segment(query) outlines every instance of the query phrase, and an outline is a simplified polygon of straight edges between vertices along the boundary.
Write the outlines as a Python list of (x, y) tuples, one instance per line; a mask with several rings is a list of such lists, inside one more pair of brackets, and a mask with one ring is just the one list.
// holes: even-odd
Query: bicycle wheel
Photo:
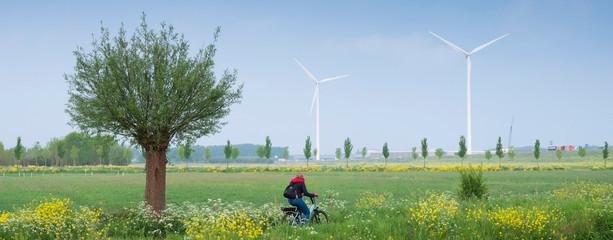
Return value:
[(286, 214), (282, 217), (281, 224), (286, 224), (291, 226), (295, 225), (296, 221), (295, 215), (293, 214)]
[(329, 223), (329, 220), (327, 215), (324, 211), (318, 210), (317, 210), (313, 212), (311, 217), (310, 218), (310, 223), (313, 224)]

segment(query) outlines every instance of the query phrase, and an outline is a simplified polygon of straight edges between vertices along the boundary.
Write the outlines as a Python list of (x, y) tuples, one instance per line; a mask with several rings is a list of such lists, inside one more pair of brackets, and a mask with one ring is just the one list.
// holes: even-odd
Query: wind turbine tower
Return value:
[(294, 59), (299, 66), (304, 70), (311, 79), (315, 81), (316, 85), (313, 99), (312, 104), (310, 109), (310, 113), (312, 113), (313, 107), (316, 102), (316, 147), (317, 151), (316, 160), (320, 160), (320, 153), (321, 153), (319, 137), (319, 84), (325, 82), (341, 78), (347, 77), (350, 75), (346, 75), (329, 78), (318, 80), (301, 64), (298, 60)]
[(510, 127), (510, 129), (508, 143), (507, 148), (510, 148), (511, 146), (512, 133), (514, 118), (514, 117), (513, 115)]
[(470, 85), (471, 65), (470, 56), (475, 53), (479, 51), (489, 45), (509, 35), (508, 33), (500, 37), (478, 47), (474, 49), (470, 52), (467, 52), (459, 47), (437, 35), (430, 31), (430, 33), (444, 42), (453, 48), (457, 51), (465, 55), (467, 62), (467, 139), (466, 137), (467, 145), (467, 154), (472, 154), (472, 148), (471, 125), (471, 100)]

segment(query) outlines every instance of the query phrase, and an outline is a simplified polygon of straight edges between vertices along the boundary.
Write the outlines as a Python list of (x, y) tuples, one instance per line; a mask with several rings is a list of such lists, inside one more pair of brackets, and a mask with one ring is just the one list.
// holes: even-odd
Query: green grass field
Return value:
[[(166, 191), (167, 209), (163, 222), (149, 217), (140, 204), (144, 199), (145, 175), (140, 168), (116, 168), (110, 171), (97, 167), (57, 169), (19, 168), (16, 172), (6, 168), (0, 170), (0, 226), (5, 225), (9, 232), (0, 230), (0, 238), (17, 239), (79, 238), (146, 239), (157, 236), (173, 239), (239, 238), (247, 235), (256, 239), (476, 239), (531, 239), (535, 238), (572, 239), (609, 239), (613, 237), (613, 168), (604, 169), (596, 150), (583, 159), (569, 154), (560, 162), (549, 151), (543, 154), (540, 166), (550, 170), (534, 170), (536, 164), (530, 154), (520, 154), (514, 160), (504, 159), (501, 164), (530, 171), (484, 171), (483, 175), (489, 190), (488, 199), (463, 201), (455, 195), (459, 189), (460, 173), (448, 170), (461, 163), (458, 157), (428, 158), (425, 163), (432, 168), (426, 171), (418, 167), (408, 171), (393, 171), (408, 166), (422, 166), (423, 159), (389, 159), (387, 171), (382, 171), (383, 160), (350, 160), (350, 169), (338, 168), (345, 165), (345, 161), (316, 161), (309, 165), (327, 166), (314, 172), (306, 169), (305, 176), (309, 191), (321, 195), (319, 201), (326, 208), (332, 222), (324, 225), (294, 228), (278, 224), (282, 214), (278, 207), (288, 205), (281, 193), (295, 173), (288, 170), (304, 167), (306, 162), (288, 162), (271, 165), (270, 173), (266, 167), (252, 168), (247, 167), (231, 168), (229, 173), (219, 165), (214, 168), (199, 168), (202, 164), (191, 164), (188, 171), (180, 165), (168, 168)], [(481, 156), (469, 156), (464, 163), (498, 166), (497, 158), (487, 161)], [(78, 210), (82, 205), (101, 210)], [(42, 223), (34, 229), (28, 223), (32, 221)], [(378, 166), (366, 172), (361, 166)], [(327, 205), (330, 194), (334, 194), (332, 205)], [(56, 214), (67, 210), (75, 215)], [(64, 234), (50, 237), (45, 232)], [(70, 199), (70, 205), (66, 202), (62, 203), (60, 199)], [(213, 203), (208, 199), (223, 199)]]
[[(37, 174), (32, 176), (19, 177), (15, 175), (0, 177), (0, 210), (9, 211), (15, 206), (21, 206), (34, 200), (39, 200), (50, 195), (59, 198), (69, 198), (77, 204), (100, 208), (111, 211), (119, 210), (125, 207), (133, 206), (144, 200), (145, 174), (128, 174), (124, 176), (115, 174), (97, 174), (93, 175), (75, 174), (48, 174), (44, 176)], [(294, 173), (168, 173), (167, 178), (167, 203), (204, 202), (208, 199), (222, 199), (226, 201), (243, 201), (261, 204), (275, 201), (276, 196), (280, 202), (286, 200), (280, 195), (290, 179), (294, 177)], [(362, 192), (391, 192), (396, 198), (417, 199), (427, 191), (443, 192), (448, 191), (454, 192), (458, 189), (459, 174), (455, 172), (314, 172), (305, 174), (309, 192), (322, 193), (330, 189), (339, 193), (339, 198), (353, 204)], [(492, 195), (510, 192), (519, 194), (534, 193), (537, 186), (540, 192), (550, 191), (565, 184), (585, 180), (613, 183), (613, 170), (604, 170), (569, 169), (556, 171), (517, 171), (483, 172)]]

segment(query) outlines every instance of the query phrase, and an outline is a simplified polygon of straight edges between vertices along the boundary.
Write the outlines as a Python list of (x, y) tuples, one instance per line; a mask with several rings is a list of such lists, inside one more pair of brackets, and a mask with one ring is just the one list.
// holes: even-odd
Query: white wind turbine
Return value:
[(310, 78), (316, 82), (316, 85), (313, 99), (312, 104), (310, 109), (310, 113), (311, 113), (313, 109), (313, 105), (315, 105), (315, 101), (317, 103), (316, 110), (316, 147), (317, 151), (316, 160), (320, 160), (320, 152), (321, 152), (319, 140), (319, 84), (325, 82), (341, 78), (347, 77), (350, 75), (346, 75), (329, 78), (318, 80), (301, 64), (298, 60), (294, 59), (297, 63), (307, 74)]
[(471, 113), (470, 86), (471, 64), (470, 57), (472, 54), (477, 52), (489, 45), (505, 37), (511, 33), (504, 34), (500, 37), (478, 47), (474, 49), (470, 52), (467, 52), (459, 47), (437, 35), (430, 31), (430, 33), (444, 42), (449, 45), (457, 51), (465, 55), (467, 60), (467, 140), (467, 154), (472, 154), (471, 126)]

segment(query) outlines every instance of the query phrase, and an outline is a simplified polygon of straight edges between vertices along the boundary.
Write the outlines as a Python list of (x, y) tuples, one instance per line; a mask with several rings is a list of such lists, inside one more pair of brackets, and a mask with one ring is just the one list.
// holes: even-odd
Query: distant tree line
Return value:
[(26, 166), (30, 165), (39, 166), (61, 166), (100, 165), (128, 165), (133, 157), (133, 153), (131, 149), (118, 143), (112, 136), (106, 135), (101, 135), (91, 136), (86, 133), (72, 132), (62, 138), (54, 138), (44, 145), (39, 142), (30, 147), (23, 146), (21, 142), (21, 137), (18, 137), (17, 142), (14, 148), (6, 149), (4, 144), (0, 142), (0, 165), (19, 165)]
[[(4, 148), (7, 144), (0, 142), (0, 165), (5, 166), (19, 165), (26, 166), (30, 165), (37, 166), (70, 166), (93, 165), (130, 165), (133, 158), (137, 163), (144, 163), (143, 150), (120, 144), (113, 136), (105, 135), (90, 136), (88, 133), (72, 132), (64, 137), (52, 139), (44, 145), (39, 142), (30, 147), (23, 146), (19, 136), (14, 148)], [(179, 155), (180, 147), (171, 147), (167, 153), (167, 157), (170, 163), (181, 163), (185, 162), (198, 163), (225, 163), (224, 150), (224, 145), (207, 147), (196, 145), (191, 147), (191, 154), (186, 158)], [(273, 161), (277, 158), (288, 158), (289, 150), (282, 147), (271, 147), (269, 160), (265, 155), (259, 156), (256, 150), (263, 145), (247, 144), (233, 145), (241, 155), (233, 156), (233, 161), (245, 163), (268, 163)], [(206, 147), (210, 153), (209, 159), (205, 157)]]
[[(0, 166), (20, 165), (25, 166), (31, 165), (36, 166), (71, 166), (94, 165), (129, 165), (133, 161), (144, 164), (144, 158), (141, 150), (120, 144), (116, 139), (108, 135), (100, 135), (92, 136), (86, 133), (78, 132), (72, 132), (61, 138), (54, 138), (44, 145), (39, 142), (30, 147), (23, 146), (21, 137), (17, 138), (15, 148), (6, 148), (4, 143), (0, 142)], [(224, 152), (226, 145), (213, 146), (183, 145), (176, 147), (169, 148), (167, 155), (170, 164), (181, 163), (228, 163)], [(246, 163), (259, 164), (270, 163), (281, 158), (287, 159), (289, 155), (289, 147), (272, 147), (268, 138), (267, 145), (245, 144), (233, 145), (230, 156), (233, 163)], [(345, 158), (347, 159), (346, 166), (348, 166), (351, 152), (353, 148), (350, 138), (346, 138), (344, 148)], [(505, 154), (499, 136), (495, 153), (498, 157), (499, 167)], [(460, 139), (458, 156), (463, 159), (466, 153), (465, 140), (462, 135)], [(540, 151), (540, 143), (537, 139), (533, 151), (537, 166), (539, 165)], [(306, 158), (316, 155), (316, 149), (311, 149), (309, 137), (307, 138), (304, 151), (310, 155)], [(424, 160), (424, 168), (428, 150), (427, 139), (423, 138), (421, 155)], [(608, 143), (606, 141), (602, 156), (606, 168), (608, 156)], [(515, 148), (511, 145), (508, 150), (508, 155), (511, 159), (515, 157)], [(386, 142), (383, 147), (383, 154), (386, 159), (389, 155), (389, 149)], [(587, 152), (585, 147), (581, 147), (578, 152), (579, 157), (585, 157)], [(494, 154), (489, 150), (485, 150), (485, 159), (490, 160)], [(414, 160), (420, 155), (413, 146), (411, 155)], [(443, 149), (436, 149), (435, 154), (440, 160), (443, 154)], [(338, 160), (342, 158), (341, 148), (337, 148), (335, 153)], [(556, 151), (556, 157), (560, 160), (563, 156), (562, 151)], [(367, 149), (363, 147), (362, 152), (363, 156)]]

